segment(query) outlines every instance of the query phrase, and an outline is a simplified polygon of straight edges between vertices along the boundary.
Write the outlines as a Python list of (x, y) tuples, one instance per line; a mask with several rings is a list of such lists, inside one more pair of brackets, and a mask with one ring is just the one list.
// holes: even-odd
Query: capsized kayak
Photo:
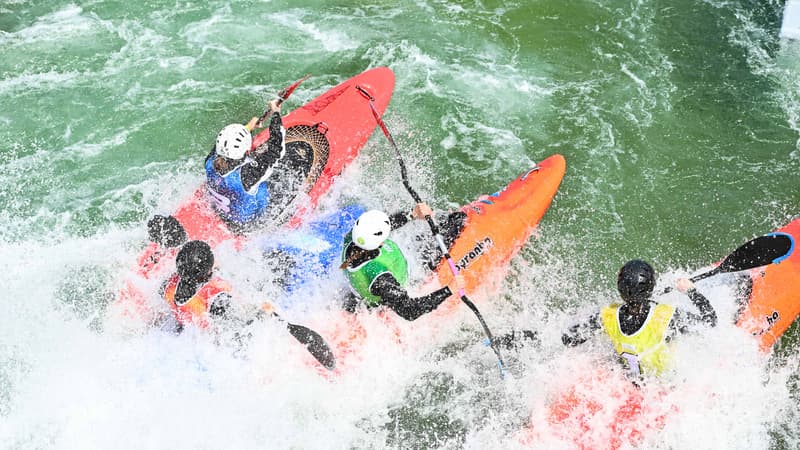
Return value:
[[(380, 115), (386, 110), (393, 92), (395, 79), (391, 68), (379, 67), (364, 72), (341, 83), (284, 117), (283, 124), (286, 129), (287, 157), (303, 160), (306, 171), (300, 183), (294, 183), (290, 195), (281, 195), (280, 210), (270, 210), (272, 223), (264, 224), (265, 229), (280, 226), (295, 227), (301, 224), (306, 213), (315, 207), (319, 200), (329, 189), (335, 178), (359, 153), (377, 126), (367, 98), (356, 87), (369, 92), (374, 99), (374, 106)], [(161, 307), (153, 298), (160, 282), (174, 270), (177, 250), (150, 242), (138, 257), (136, 265), (125, 281), (116, 301), (111, 306), (110, 312), (126, 321), (133, 321), (142, 324), (153, 323), (153, 311)], [(221, 220), (209, 201), (203, 184), (173, 214), (183, 227), (189, 240), (203, 240), (213, 248), (224, 242), (229, 242), (239, 249), (249, 237), (234, 232)], [(270, 134), (267, 127), (254, 138), (254, 147), (264, 146)], [(284, 174), (279, 160), (273, 173), (276, 178)], [(297, 141), (305, 144), (293, 146)]]

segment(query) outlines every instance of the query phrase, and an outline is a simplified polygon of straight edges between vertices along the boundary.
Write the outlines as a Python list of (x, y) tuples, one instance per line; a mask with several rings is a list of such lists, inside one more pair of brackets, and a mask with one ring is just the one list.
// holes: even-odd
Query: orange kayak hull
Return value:
[[(740, 313), (737, 321), (737, 325), (753, 335), (758, 341), (762, 351), (769, 352), (780, 337), (785, 333), (800, 314), (800, 253), (795, 249), (787, 258), (777, 263), (750, 271), (752, 287), (747, 303)], [(800, 217), (775, 231), (791, 235), (796, 243), (800, 238)]]
[[(465, 292), (471, 300), (486, 298), (496, 293), (508, 272), (510, 261), (526, 243), (550, 206), (566, 171), (566, 163), (563, 156), (557, 154), (549, 157), (514, 180), (503, 189), (492, 195), (480, 198), (462, 208), (467, 215), (466, 226), (451, 247), (450, 253), (465, 282)], [(434, 285), (445, 286), (453, 280), (453, 274), (447, 261), (442, 260), (437, 268)], [(460, 302), (451, 300), (438, 309), (458, 308)]]
[[(566, 169), (565, 159), (560, 155), (553, 155), (522, 174), (503, 189), (489, 196), (483, 196), (462, 208), (467, 214), (465, 226), (449, 250), (465, 276), (466, 294), (471, 299), (486, 300), (490, 294), (496, 293), (508, 271), (511, 260), (524, 246), (550, 206), (564, 176)], [(343, 313), (328, 321), (333, 326), (324, 334), (334, 347), (340, 372), (350, 365), (350, 361), (360, 359), (359, 351), (367, 337), (367, 332), (360, 322), (360, 314)], [(370, 316), (379, 315), (385, 329), (397, 341), (401, 341), (406, 322), (389, 309), (374, 313), (361, 313)], [(442, 262), (436, 269), (429, 281), (419, 288), (419, 292), (428, 292), (452, 280), (453, 276), (447, 262)], [(434, 311), (418, 320), (437, 321), (464, 308), (455, 294), (443, 303)]]

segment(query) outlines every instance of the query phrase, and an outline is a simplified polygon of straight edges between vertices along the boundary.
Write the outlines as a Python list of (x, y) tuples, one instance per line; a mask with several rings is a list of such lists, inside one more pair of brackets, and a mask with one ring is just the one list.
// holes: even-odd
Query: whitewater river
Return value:
[[(800, 213), (800, 73), (800, 47), (778, 39), (784, 1), (712, 0), (327, 1), (1, 0), (0, 9), (0, 449), (433, 448), (520, 448), (519, 431), (542, 424), (548, 403), (572, 376), (611, 358), (602, 338), (574, 350), (562, 347), (560, 334), (571, 324), (614, 298), (616, 271), (628, 258), (645, 258), (655, 266), (663, 286), (720, 258), (752, 237), (769, 232)], [(106, 308), (145, 242), (148, 217), (173, 211), (204, 180), (202, 161), (222, 125), (259, 115), (276, 92), (308, 72), (313, 74), (283, 106), (286, 113), (349, 77), (376, 66), (389, 66), (396, 74), (396, 89), (385, 118), (405, 157), (412, 184), (433, 207), (446, 210), (498, 189), (536, 162), (558, 152), (567, 158), (567, 176), (535, 236), (516, 259), (500, 293), (478, 305), (496, 334), (522, 328), (538, 330), (542, 344), (506, 353), (511, 373), (502, 380), (478, 323), (467, 308), (445, 320), (409, 323), (403, 345), (397, 345), (378, 319), (365, 321), (372, 334), (354, 370), (330, 380), (307, 368), (303, 351), (277, 322), (258, 327), (244, 352), (192, 332), (176, 337), (157, 330), (133, 332), (107, 320)], [(664, 424), (638, 443), (643, 448), (800, 449), (797, 329), (792, 327), (773, 358), (759, 354), (753, 341), (729, 323), (734, 309), (730, 290), (716, 278), (697, 284), (720, 312), (720, 327), (678, 341), (679, 360)], [(388, 210), (411, 207), (388, 141), (377, 131), (320, 206), (323, 212), (355, 200)], [(306, 307), (286, 312), (291, 320), (325, 330), (339, 285), (310, 293)], [(219, 257), (244, 293), (269, 296), (254, 282), (265, 268), (224, 253)], [(572, 448), (570, 439), (548, 434), (538, 448)], [(418, 223), (398, 239), (410, 247), (427, 228)], [(595, 448), (606, 448), (609, 430), (597, 426)], [(687, 299), (673, 293), (663, 300), (691, 309)], [(413, 265), (415, 279), (424, 277), (423, 268)]]

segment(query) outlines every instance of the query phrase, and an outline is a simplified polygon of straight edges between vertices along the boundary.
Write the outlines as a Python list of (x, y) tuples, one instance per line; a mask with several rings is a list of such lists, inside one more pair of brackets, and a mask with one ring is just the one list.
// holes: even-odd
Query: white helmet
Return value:
[(252, 143), (252, 137), (249, 131), (244, 125), (236, 123), (227, 126), (221, 130), (217, 137), (215, 150), (218, 155), (228, 158), (236, 160), (243, 158), (246, 152), (250, 150)]
[(384, 212), (377, 210), (371, 210), (362, 214), (355, 223), (352, 230), (352, 241), (359, 247), (365, 250), (373, 250), (378, 248), (388, 237), (391, 230), (391, 226), (389, 218)]

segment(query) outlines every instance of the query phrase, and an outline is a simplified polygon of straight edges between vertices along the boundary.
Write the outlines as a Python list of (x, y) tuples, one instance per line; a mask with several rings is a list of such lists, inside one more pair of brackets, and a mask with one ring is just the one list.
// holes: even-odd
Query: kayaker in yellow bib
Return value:
[(700, 315), (683, 310), (670, 305), (658, 303), (651, 299), (655, 285), (655, 274), (653, 268), (647, 262), (640, 260), (630, 260), (619, 270), (617, 285), (622, 301), (605, 306), (600, 312), (593, 315), (586, 321), (573, 326), (562, 337), (563, 343), (568, 346), (575, 346), (586, 342), (596, 330), (603, 329), (611, 342), (634, 383), (644, 377), (657, 376), (665, 372), (671, 365), (669, 342), (677, 333), (682, 334), (692, 330), (697, 325), (716, 326), (717, 315), (707, 298), (698, 292), (691, 281), (685, 278), (677, 279), (676, 288), (687, 295), (700, 312)]

